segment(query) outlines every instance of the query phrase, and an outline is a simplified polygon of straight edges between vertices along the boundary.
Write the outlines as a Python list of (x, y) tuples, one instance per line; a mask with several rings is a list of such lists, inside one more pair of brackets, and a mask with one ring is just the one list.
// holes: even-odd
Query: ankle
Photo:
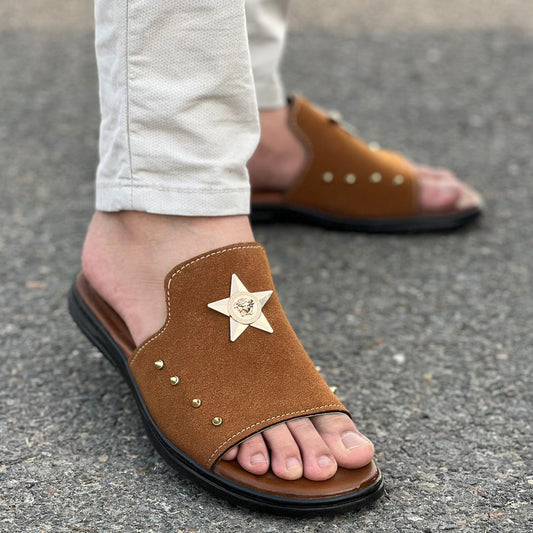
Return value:
[(301, 173), (305, 163), (305, 151), (301, 142), (294, 134), (289, 126), (288, 119), (289, 109), (286, 107), (282, 109), (265, 111), (260, 111), (261, 133), (261, 138), (256, 151), (248, 163), (252, 187), (256, 189), (271, 190), (284, 190), (290, 187)]
[(220, 239), (231, 234), (239, 234), (253, 239), (247, 215), (216, 217), (200, 217), (160, 215), (137, 211), (103, 212), (97, 211), (93, 216), (89, 229), (95, 231), (105, 230), (107, 236), (114, 236), (118, 234), (122, 237), (148, 245), (152, 242), (164, 239), (178, 232), (180, 237), (192, 234), (208, 239)]
[(160, 270), (165, 270), (164, 274), (177, 264), (194, 256), (216, 248), (239, 242), (252, 241), (253, 235), (247, 216), (211, 217), (189, 217), (158, 215), (132, 211), (123, 211), (115, 213), (96, 212), (89, 227), (82, 253), (82, 268), (88, 274), (102, 270), (98, 263), (102, 261), (111, 261), (115, 266), (122, 262), (134, 263), (138, 265), (157, 264)]
[(166, 247), (165, 242), (170, 247), (174, 247), (176, 242), (180, 242), (180, 250), (185, 259), (213, 248), (237, 242), (253, 240), (253, 235), (248, 219), (246, 215), (221, 217), (193, 217), (158, 215), (134, 211), (124, 211), (113, 213), (101, 212), (97, 211), (94, 215), (88, 230), (84, 249), (95, 241), (106, 248), (124, 248), (133, 247), (130, 252), (134, 252), (136, 247), (142, 248), (145, 252), (151, 248), (159, 250)]
[(199, 254), (234, 243), (253, 241), (253, 236), (247, 216), (217, 217), (186, 217), (155, 215), (138, 212), (125, 211), (116, 213), (95, 212), (89, 228), (82, 252), (82, 270), (93, 287), (123, 318), (137, 344), (164, 324), (166, 310), (163, 283), (166, 275), (174, 266)]

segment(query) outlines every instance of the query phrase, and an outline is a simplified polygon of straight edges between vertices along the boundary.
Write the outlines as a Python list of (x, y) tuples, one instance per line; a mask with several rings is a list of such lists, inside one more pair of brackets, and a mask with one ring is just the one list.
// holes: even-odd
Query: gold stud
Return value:
[(405, 180), (404, 176), (402, 175), (395, 175), (393, 179), (393, 184), (398, 186), (403, 184)]
[(330, 121), (334, 123), (339, 124), (343, 121), (343, 117), (341, 113), (337, 110), (332, 110), (328, 112), (328, 117)]
[(334, 178), (334, 174), (331, 172), (325, 172), (322, 177), (323, 181), (327, 183), (331, 183), (332, 182)]
[(164, 366), (164, 361), (162, 360), (158, 360), (157, 362), (156, 360), (154, 364), (157, 369), (162, 369)]
[(178, 385), (180, 382), (180, 378), (177, 376), (172, 376), (170, 379), (171, 384), (174, 386)]
[(223, 419), (222, 418), (217, 416), (212, 419), (212, 424), (217, 427), (222, 425), (223, 421)]
[(374, 172), (370, 177), (370, 181), (375, 184), (380, 183), (382, 179), (382, 175), (378, 172)]
[(355, 184), (357, 179), (356, 175), (352, 173), (348, 174), (347, 174), (344, 179), (347, 184)]
[(336, 393), (338, 389), (338, 387), (336, 386), (330, 386), (329, 388), (332, 393), (335, 394), (336, 394)]
[(368, 146), (371, 151), (379, 151), (381, 148), (380, 144), (376, 142), (372, 142), (368, 143)]
[(202, 404), (202, 403), (201, 399), (193, 399), (192, 402), (192, 406), (195, 408), (199, 408)]

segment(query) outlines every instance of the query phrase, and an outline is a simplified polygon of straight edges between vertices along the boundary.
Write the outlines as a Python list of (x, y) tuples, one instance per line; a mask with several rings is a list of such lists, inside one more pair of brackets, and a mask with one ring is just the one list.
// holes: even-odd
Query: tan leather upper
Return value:
[[(275, 291), (266, 255), (258, 243), (244, 243), (213, 251), (178, 266), (168, 274), (165, 283), (169, 318), (163, 328), (135, 350), (121, 319), (94, 292), (83, 278), (78, 279), (78, 289), (87, 303), (128, 355), (130, 367), (152, 418), (168, 439), (180, 449), (206, 468), (212, 468), (225, 452), (242, 440), (274, 424), (298, 417), (330, 412), (348, 412), (331, 391), (308, 357), (285, 316), (275, 292), (263, 307), (263, 312), (273, 329), (273, 334), (249, 326), (235, 342), (230, 342), (229, 317), (208, 308), (208, 303), (229, 297), (232, 274), (236, 274), (249, 292)], [(216, 427), (212, 422), (215, 417), (222, 417), (222, 424)], [(201, 407), (193, 407), (192, 399), (201, 399)], [(172, 386), (171, 377), (179, 377), (179, 384)], [(163, 368), (157, 368), (155, 361), (163, 361)]]
[[(418, 213), (418, 180), (411, 165), (398, 153), (382, 150), (373, 150), (364, 142), (344, 129), (341, 124), (316, 108), (301, 96), (295, 96), (291, 101), (289, 111), (289, 125), (305, 146), (307, 153), (306, 167), (297, 182), (286, 192), (278, 195), (278, 201), (317, 210), (337, 217), (356, 218), (379, 218), (408, 217)], [(276, 194), (258, 192), (253, 195), (253, 203), (270, 203)]]

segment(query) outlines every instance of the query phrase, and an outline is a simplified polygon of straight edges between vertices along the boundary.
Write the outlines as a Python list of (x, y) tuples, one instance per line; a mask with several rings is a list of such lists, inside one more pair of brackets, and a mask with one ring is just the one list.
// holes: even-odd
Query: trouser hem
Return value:
[(258, 106), (260, 110), (279, 109), (285, 107), (287, 104), (285, 90), (283, 85), (280, 79), (272, 79), (267, 81), (257, 80), (255, 82), (256, 91)]
[(247, 215), (250, 211), (250, 187), (220, 190), (212, 189), (189, 189), (166, 187), (156, 187), (148, 185), (115, 185), (96, 184), (96, 209), (100, 211), (115, 212), (126, 210), (141, 211), (155, 214), (185, 216), (218, 216)]

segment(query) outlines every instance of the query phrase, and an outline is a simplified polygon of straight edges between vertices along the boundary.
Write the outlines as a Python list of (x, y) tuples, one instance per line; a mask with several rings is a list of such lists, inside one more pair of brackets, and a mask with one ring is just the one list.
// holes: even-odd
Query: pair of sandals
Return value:
[[(374, 461), (360, 469), (339, 468), (333, 478), (317, 482), (303, 478), (293, 481), (281, 480), (270, 471), (263, 475), (250, 474), (235, 461), (221, 460), (229, 449), (275, 424), (299, 418), (331, 413), (350, 414), (321, 377), (294, 333), (277, 298), (264, 248), (252, 241), (217, 249), (176, 266), (166, 277), (167, 319), (163, 328), (137, 347), (122, 319), (93, 289), (83, 274), (79, 274), (69, 294), (69, 312), (82, 331), (124, 377), (132, 391), (153, 444), (166, 461), (217, 494), (241, 505), (278, 514), (309, 515), (354, 510), (379, 498), (384, 489), (382, 474)], [(283, 193), (254, 191), (252, 198), (252, 218), (274, 220), (297, 219), (332, 228), (368, 231), (406, 231), (455, 228), (477, 217), (482, 207), (468, 203), (443, 213), (423, 213), (418, 206), (418, 180), (410, 165), (398, 154), (372, 148), (345, 130), (339, 122), (318, 110), (299, 96), (290, 101), (290, 120), (292, 128), (307, 148), (308, 165), (294, 187)]]

